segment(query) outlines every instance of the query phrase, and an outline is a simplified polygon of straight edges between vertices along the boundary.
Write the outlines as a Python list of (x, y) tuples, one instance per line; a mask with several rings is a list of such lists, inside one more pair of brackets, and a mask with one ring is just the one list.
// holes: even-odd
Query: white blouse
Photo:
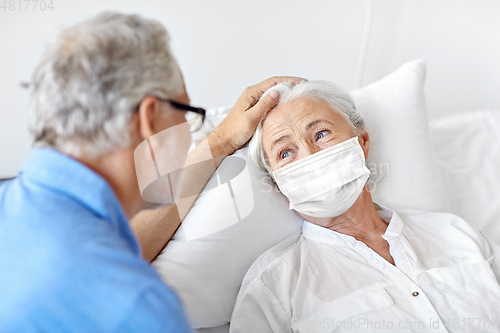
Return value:
[(379, 214), (389, 224), (383, 237), (389, 244), (391, 254), (395, 262), (395, 267), (364, 244), (352, 237), (304, 221), (302, 235), (298, 242), (293, 236), (266, 252), (251, 267), (244, 278), (231, 319), (231, 332), (408, 332), (500, 332), (500, 247), (475, 230), (461, 218), (452, 214), (417, 211), (405, 211), (397, 214), (390, 210), (376, 206)]

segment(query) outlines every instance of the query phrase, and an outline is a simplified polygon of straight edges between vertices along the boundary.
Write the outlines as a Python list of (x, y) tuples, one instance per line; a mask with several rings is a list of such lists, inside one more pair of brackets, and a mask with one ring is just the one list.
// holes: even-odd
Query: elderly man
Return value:
[[(142, 142), (157, 133), (186, 123), (185, 110), (191, 110), (180, 71), (170, 51), (167, 33), (159, 23), (136, 16), (108, 13), (69, 28), (47, 52), (38, 66), (32, 80), (32, 111), (30, 117), (30, 128), (34, 138), (35, 148), (15, 179), (2, 184), (0, 188), (0, 332), (187, 332), (191, 330), (179, 300), (173, 291), (164, 284), (148, 263), (142, 260), (140, 246), (127, 221), (149, 203), (141, 199), (134, 164), (134, 150)], [(278, 95), (271, 95), (255, 103), (266, 90), (278, 82), (299, 80), (285, 77), (270, 79), (247, 89), (239, 99), (226, 121), (207, 138), (212, 155), (224, 157), (240, 147), (251, 137), (263, 114), (274, 106)], [(156, 229), (175, 230), (180, 222), (178, 218), (154, 220), (163, 224)], [(170, 137), (164, 147), (177, 147), (181, 138)], [(185, 159), (186, 150), (174, 149), (179, 160)], [(197, 180), (202, 183), (207, 181), (211, 174), (197, 175)]]
[(465, 221), (451, 214), (416, 211), (396, 212), (373, 203), (367, 183), (369, 171), (364, 164), (369, 152), (369, 136), (349, 94), (327, 81), (309, 81), (293, 86), (284, 83), (270, 89), (280, 92), (279, 104), (265, 116), (250, 143), (250, 157), (263, 169), (270, 173), (281, 191), (289, 200), (291, 209), (295, 209), (304, 220), (302, 237), (298, 240), (286, 240), (261, 256), (249, 270), (242, 284), (231, 320), (231, 332), (329, 332), (336, 331), (387, 332), (498, 332), (500, 323), (500, 247), (470, 227)]

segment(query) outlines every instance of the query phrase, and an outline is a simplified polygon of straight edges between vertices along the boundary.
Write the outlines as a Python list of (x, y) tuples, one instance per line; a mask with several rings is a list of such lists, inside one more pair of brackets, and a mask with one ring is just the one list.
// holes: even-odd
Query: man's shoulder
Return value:
[(42, 248), (46, 251), (54, 250), (53, 255), (74, 255), (76, 249), (89, 240), (104, 240), (104, 243), (112, 241), (111, 237), (114, 226), (110, 219), (99, 215), (68, 194), (53, 188), (48, 187), (22, 177), (18, 177), (0, 188), (0, 222), (5, 233), (0, 233), (0, 238), (7, 237), (12, 240), (11, 246), (18, 248), (20, 255), (26, 249), (37, 247)]
[(0, 195), (1, 219), (7, 221), (13, 218), (17, 221), (23, 222), (25, 220), (36, 222), (43, 219), (47, 225), (50, 221), (59, 222), (55, 217), (60, 217), (71, 216), (75, 213), (80, 214), (81, 217), (91, 217), (92, 213), (84, 209), (82, 205), (62, 191), (39, 184), (36, 182), (23, 177), (19, 177), (5, 183), (0, 189)]
[(48, 263), (60, 260), (70, 260), (82, 253), (86, 244), (91, 243), (90, 248), (100, 242), (108, 245), (121, 241), (113, 236), (112, 231), (113, 227), (109, 221), (87, 209), (70, 198), (53, 191), (45, 191), (41, 189), (37, 191), (26, 191), (24, 194), (22, 189), (16, 189), (17, 185), (13, 184), (7, 191), (12, 193), (4, 193), (4, 198), (0, 197), (0, 221), (2, 228), (0, 235), (0, 241), (6, 247), (2, 250), (7, 251), (12, 259), (33, 261), (44, 260)]

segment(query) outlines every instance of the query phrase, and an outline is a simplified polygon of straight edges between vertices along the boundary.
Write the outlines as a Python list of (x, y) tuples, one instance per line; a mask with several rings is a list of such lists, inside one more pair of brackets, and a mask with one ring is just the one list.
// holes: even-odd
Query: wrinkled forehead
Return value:
[(262, 129), (263, 133), (263, 141), (269, 140), (274, 135), (283, 131), (292, 130), (297, 135), (306, 135), (307, 129), (311, 127), (311, 124), (317, 123), (321, 121), (329, 122), (333, 128), (343, 129), (347, 127), (352, 128), (351, 124), (342, 113), (335, 110), (331, 104), (323, 100), (309, 97), (302, 97), (278, 104), (276, 107), (269, 111), (264, 120)]

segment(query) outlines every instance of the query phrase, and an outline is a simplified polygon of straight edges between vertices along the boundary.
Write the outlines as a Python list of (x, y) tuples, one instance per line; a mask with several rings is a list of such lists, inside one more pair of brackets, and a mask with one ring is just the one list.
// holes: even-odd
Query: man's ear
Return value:
[(141, 102), (138, 111), (138, 133), (142, 140), (148, 139), (148, 138), (157, 133), (155, 123), (161, 113), (161, 103), (156, 97), (152, 96), (146, 96)]
[(359, 137), (359, 141), (362, 148), (364, 152), (365, 160), (367, 159), (369, 150), (369, 146), (370, 140), (368, 132), (364, 131), (363, 132)]

